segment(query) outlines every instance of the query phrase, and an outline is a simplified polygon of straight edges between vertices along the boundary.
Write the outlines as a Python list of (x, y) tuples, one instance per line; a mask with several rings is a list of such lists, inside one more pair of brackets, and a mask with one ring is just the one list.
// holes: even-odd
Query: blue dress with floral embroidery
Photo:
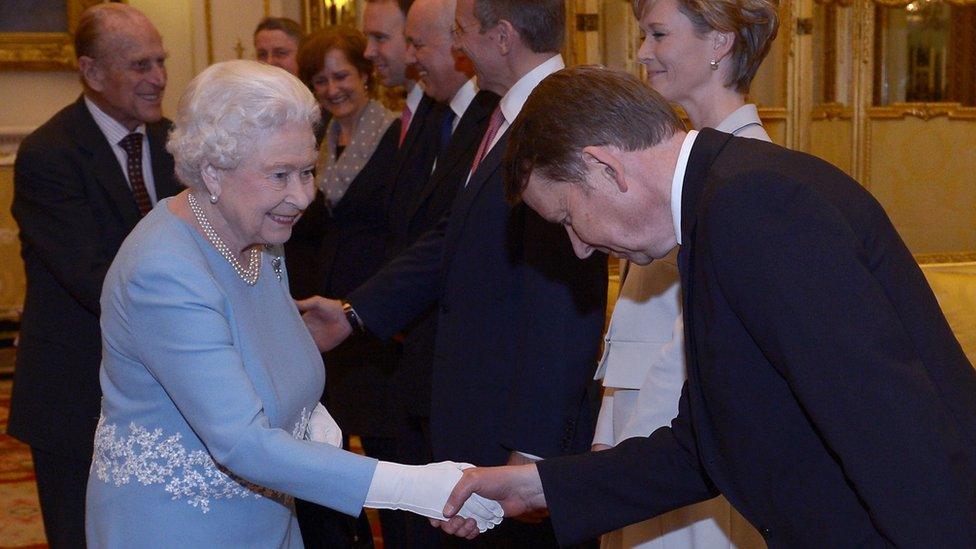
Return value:
[(103, 401), (87, 495), (87, 538), (89, 547), (303, 547), (294, 512), (293, 495), (354, 515), (360, 513), (376, 462), (306, 438), (307, 421), (322, 392), (325, 377), (322, 361), (290, 297), (283, 265), (265, 250), (258, 282), (249, 287), (205, 239), (168, 209), (171, 199), (161, 201), (126, 239), (106, 277), (101, 298), (103, 354), (100, 376)]

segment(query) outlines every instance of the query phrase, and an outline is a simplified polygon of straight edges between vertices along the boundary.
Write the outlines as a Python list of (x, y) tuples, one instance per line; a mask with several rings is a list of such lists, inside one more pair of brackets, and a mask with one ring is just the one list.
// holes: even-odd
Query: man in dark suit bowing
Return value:
[(976, 374), (960, 348), (918, 266), (876, 200), (846, 174), (819, 159), (759, 141), (739, 138), (709, 129), (688, 133), (665, 101), (632, 75), (595, 68), (580, 68), (556, 73), (537, 88), (513, 129), (508, 153), (509, 199), (520, 198), (550, 221), (564, 225), (580, 258), (602, 248), (641, 264), (663, 256), (678, 243), (683, 300), (688, 378), (675, 421), (646, 437), (629, 439), (609, 451), (544, 461), (532, 466), (467, 472), (448, 505), (457, 505), (470, 490), (501, 500), (511, 514), (548, 506), (560, 541), (568, 544), (721, 493), (762, 533), (770, 547), (976, 547)]
[[(564, 3), (557, 0), (510, 1), (458, 0), (454, 30), (456, 42), (475, 65), (481, 87), (503, 96), (477, 149), (470, 169), (462, 169), (456, 182), (459, 192), (444, 223), (425, 235), (347, 299), (348, 322), (339, 303), (316, 298), (302, 303), (308, 323), (321, 347), (330, 347), (356, 329), (367, 329), (389, 338), (437, 301), (438, 313), (432, 377), (431, 428), (434, 459), (455, 459), (480, 464), (517, 463), (587, 450), (593, 428), (597, 395), (591, 378), (603, 324), (607, 282), (605, 256), (578, 262), (561, 231), (522, 206), (511, 210), (504, 200), (501, 163), (509, 125), (538, 81), (564, 66), (559, 51), (563, 43), (565, 24)], [(547, 522), (531, 526), (510, 520), (490, 533), (486, 541), (536, 547), (556, 544)]]
[(161, 104), (166, 83), (165, 54), (159, 32), (140, 11), (122, 4), (100, 4), (82, 13), (74, 40), (84, 94), (75, 103), (62, 110), (23, 141), (16, 158), (12, 212), (19, 226), (27, 283), (10, 412), (9, 434), (31, 445), (46, 534), (52, 547), (84, 547), (84, 502), (101, 394), (98, 376), (101, 353), (99, 299), (104, 276), (123, 239), (158, 200), (178, 192), (171, 156), (164, 149), (169, 122), (162, 117)]

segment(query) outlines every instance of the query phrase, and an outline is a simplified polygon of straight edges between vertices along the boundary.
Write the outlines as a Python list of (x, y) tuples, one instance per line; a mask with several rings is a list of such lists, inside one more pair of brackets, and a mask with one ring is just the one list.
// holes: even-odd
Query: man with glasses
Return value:
[[(504, 198), (502, 160), (508, 126), (537, 82), (564, 66), (559, 51), (564, 41), (565, 5), (558, 0), (458, 0), (455, 18), (455, 43), (474, 64), (480, 87), (502, 96), (478, 145), (470, 169), (463, 170), (455, 184), (460, 189), (447, 219), (349, 296), (344, 313), (341, 303), (315, 298), (301, 303), (308, 324), (321, 348), (331, 348), (354, 330), (367, 329), (383, 337), (391, 336), (436, 301), (438, 312), (432, 379), (431, 428), (434, 458), (498, 465), (587, 451), (593, 432), (598, 393), (592, 378), (604, 320), (607, 277), (607, 258), (601, 254), (580, 263), (560, 230), (522, 206), (511, 210)], [(482, 544), (533, 547), (556, 546), (551, 527), (545, 517), (526, 517), (536, 523), (507, 521), (480, 539)]]

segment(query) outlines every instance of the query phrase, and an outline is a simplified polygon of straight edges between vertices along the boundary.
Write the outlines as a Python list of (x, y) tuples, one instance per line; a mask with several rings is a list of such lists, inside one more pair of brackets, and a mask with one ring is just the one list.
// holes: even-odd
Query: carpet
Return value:
[[(47, 547), (34, 479), (29, 447), (6, 434), (7, 420), (9, 414), (11, 383), (10, 378), (0, 379), (0, 548), (43, 548)], [(14, 350), (9, 348), (0, 348), (0, 363), (6, 365), (13, 362)]]

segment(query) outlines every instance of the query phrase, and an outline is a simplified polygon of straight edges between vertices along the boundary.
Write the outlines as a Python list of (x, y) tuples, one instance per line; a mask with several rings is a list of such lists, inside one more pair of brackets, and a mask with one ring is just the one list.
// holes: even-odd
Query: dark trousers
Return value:
[[(539, 523), (523, 523), (511, 518), (505, 518), (501, 524), (472, 540), (466, 540), (442, 534), (445, 538), (444, 547), (452, 549), (472, 549), (476, 548), (495, 549), (509, 548), (530, 549), (559, 548), (551, 523), (548, 518)], [(597, 539), (577, 545), (570, 546), (574, 549), (596, 549), (600, 546)]]
[[(404, 464), (413, 465), (423, 465), (433, 462), (431, 444), (429, 418), (409, 414), (397, 437), (397, 461)], [(404, 535), (403, 542), (398, 546), (408, 549), (436, 549), (440, 547), (443, 534), (440, 530), (431, 526), (427, 518), (411, 513), (405, 513), (403, 517), (404, 521)]]
[[(371, 529), (365, 511), (357, 518), (352, 518), (322, 506), (306, 501), (296, 500), (296, 513), (306, 549), (349, 548), (369, 548), (373, 546)], [(380, 522), (385, 549), (395, 549), (403, 547), (402, 542), (404, 538), (404, 511), (379, 510)], [(395, 439), (386, 437), (370, 437), (360, 436), (364, 452), (367, 456), (385, 461), (396, 462), (396, 448)], [(344, 448), (349, 449), (348, 437), (344, 439)]]
[(70, 549), (86, 547), (85, 532), (85, 506), (86, 490), (91, 461), (87, 459), (70, 458), (31, 447), (36, 481), (46, 537), (51, 549)]
[[(405, 517), (407, 513), (403, 511), (381, 509), (378, 511), (383, 539), (384, 549), (400, 549), (404, 547), (405, 531)], [(360, 436), (365, 455), (384, 461), (397, 462), (397, 444), (395, 438), (387, 437), (376, 437)]]
[(369, 523), (365, 513), (360, 514), (359, 518), (350, 517), (339, 512), (307, 501), (295, 499), (296, 514), (306, 549), (370, 549), (374, 547)]

